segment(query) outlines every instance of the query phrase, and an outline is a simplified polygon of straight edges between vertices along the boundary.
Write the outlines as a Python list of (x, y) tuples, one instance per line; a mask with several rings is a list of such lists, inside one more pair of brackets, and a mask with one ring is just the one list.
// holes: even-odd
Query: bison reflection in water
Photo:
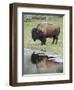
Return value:
[(59, 62), (55, 62), (54, 58), (55, 60), (55, 57), (49, 57), (43, 53), (37, 53), (37, 55), (34, 51), (31, 57), (31, 62), (34, 64), (36, 64), (38, 74), (39, 73), (62, 73), (63, 71), (63, 63)]
[(35, 42), (38, 38), (41, 42), (41, 46), (42, 45), (46, 44), (46, 38), (53, 38), (52, 44), (54, 44), (54, 41), (56, 45), (57, 44), (58, 38), (60, 31), (60, 27), (56, 26), (52, 24), (50, 24), (46, 22), (45, 23), (41, 23), (37, 25), (37, 27), (32, 29), (32, 38)]

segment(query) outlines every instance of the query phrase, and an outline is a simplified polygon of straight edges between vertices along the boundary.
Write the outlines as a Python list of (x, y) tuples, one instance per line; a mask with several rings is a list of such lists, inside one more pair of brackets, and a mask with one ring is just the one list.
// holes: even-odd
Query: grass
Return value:
[(46, 42), (46, 45), (41, 46), (41, 42), (38, 40), (36, 40), (36, 42), (33, 41), (31, 35), (32, 28), (36, 27), (38, 23), (39, 24), (41, 21), (42, 23), (42, 20), (32, 19), (30, 21), (26, 22), (24, 20), (24, 47), (27, 48), (40, 50), (44, 50), (50, 52), (52, 52), (58, 54), (63, 54), (63, 16), (59, 17), (57, 16), (53, 16), (53, 18), (50, 18), (52, 19), (47, 22), (60, 26), (60, 32), (61, 30), (59, 37), (59, 39), (57, 45), (53, 44), (55, 45), (52, 45), (52, 39), (48, 38)]

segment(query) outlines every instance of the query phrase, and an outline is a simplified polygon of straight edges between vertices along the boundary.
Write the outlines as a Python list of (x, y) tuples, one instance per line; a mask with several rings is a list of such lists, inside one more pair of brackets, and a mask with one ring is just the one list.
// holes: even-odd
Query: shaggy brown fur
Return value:
[(40, 31), (41, 31), (48, 37), (52, 37), (54, 33), (58, 35), (60, 31), (59, 32), (60, 28), (61, 27), (55, 26), (57, 25), (50, 24), (46, 22), (42, 23), (41, 23), (37, 25), (37, 29)]

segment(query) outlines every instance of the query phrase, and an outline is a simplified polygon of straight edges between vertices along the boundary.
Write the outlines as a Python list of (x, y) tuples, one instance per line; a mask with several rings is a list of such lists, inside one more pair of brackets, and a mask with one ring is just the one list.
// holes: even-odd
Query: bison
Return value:
[(32, 38), (35, 42), (37, 39), (41, 41), (41, 45), (45, 45), (46, 43), (46, 38), (53, 38), (52, 44), (54, 44), (54, 41), (56, 45), (57, 44), (59, 33), (60, 35), (60, 27), (52, 24), (46, 23), (41, 23), (37, 25), (37, 27), (32, 29)]

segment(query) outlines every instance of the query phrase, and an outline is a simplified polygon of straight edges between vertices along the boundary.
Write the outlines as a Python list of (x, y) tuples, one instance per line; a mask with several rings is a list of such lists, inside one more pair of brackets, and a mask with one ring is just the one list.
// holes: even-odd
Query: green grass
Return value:
[(43, 21), (41, 20), (37, 20), (33, 19), (27, 22), (24, 21), (24, 47), (27, 48), (41, 50), (43, 50), (51, 52), (58, 54), (63, 54), (63, 17), (52, 16), (54, 17), (50, 20), (47, 22), (60, 26), (60, 32), (61, 30), (59, 37), (59, 39), (57, 45), (53, 44), (52, 46), (52, 41), (53, 39), (48, 38), (46, 42), (46, 45), (41, 46), (41, 42), (38, 40), (36, 40), (36, 42), (33, 41), (31, 35), (32, 28), (36, 27), (38, 23), (39, 25), (39, 23)]

